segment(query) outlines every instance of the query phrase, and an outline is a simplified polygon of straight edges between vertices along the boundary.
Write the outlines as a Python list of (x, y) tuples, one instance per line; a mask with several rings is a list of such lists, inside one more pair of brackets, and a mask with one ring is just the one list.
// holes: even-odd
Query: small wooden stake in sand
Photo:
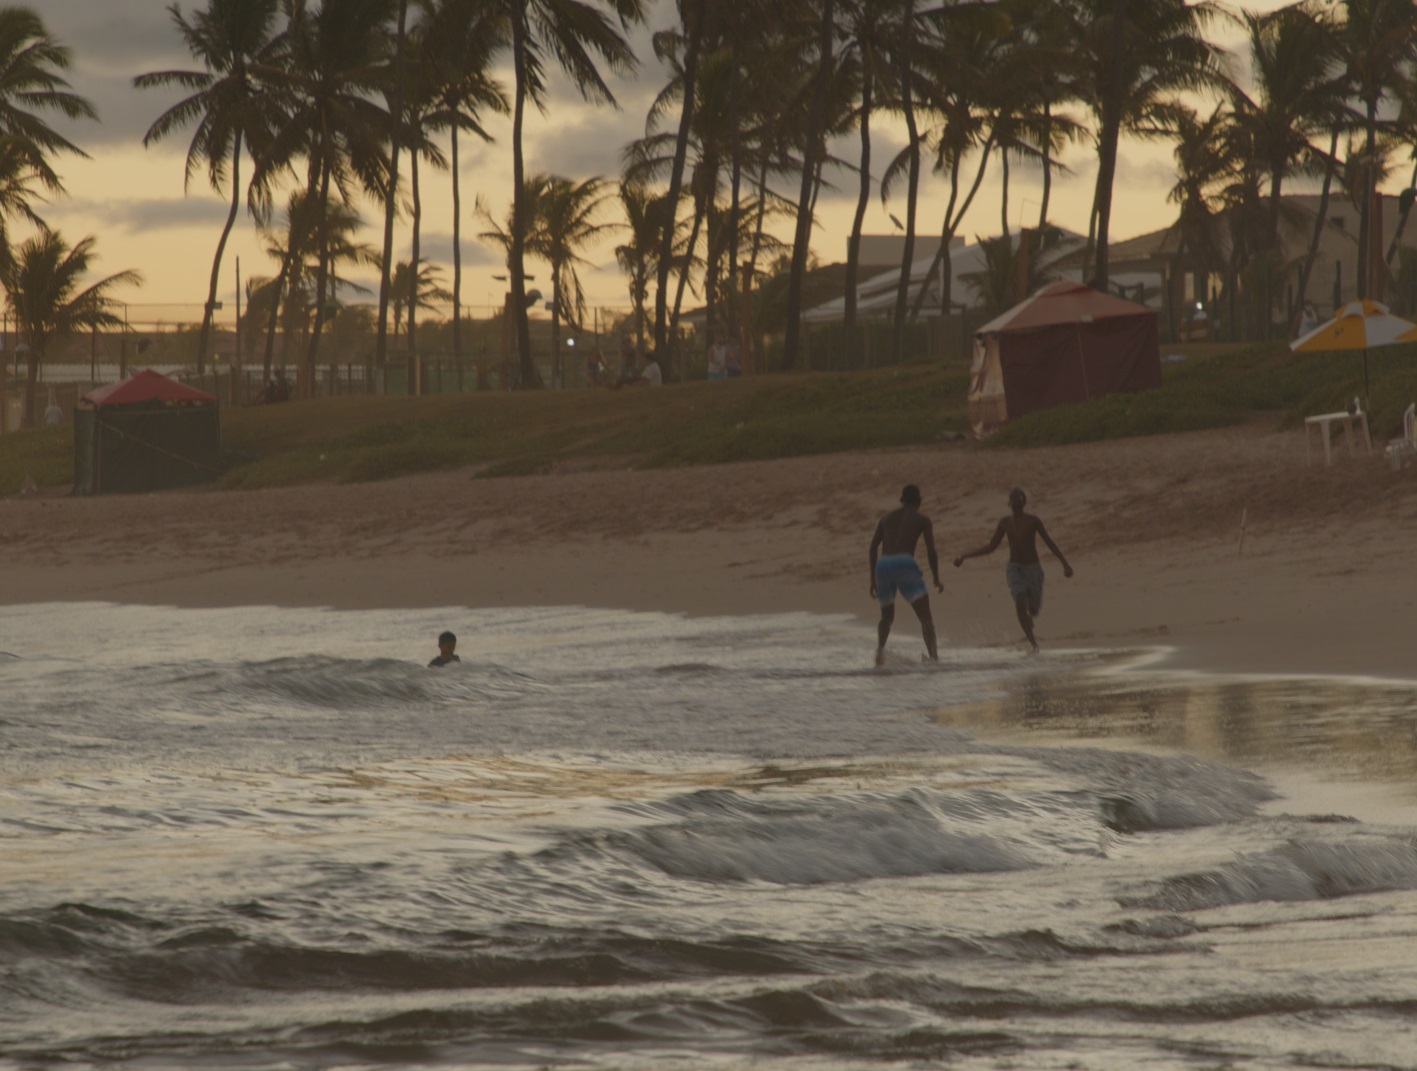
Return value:
[(1240, 532), (1238, 552), (1238, 557), (1243, 557), (1243, 549), (1246, 529), (1247, 509), (1242, 509), (1242, 517), (1240, 527)]

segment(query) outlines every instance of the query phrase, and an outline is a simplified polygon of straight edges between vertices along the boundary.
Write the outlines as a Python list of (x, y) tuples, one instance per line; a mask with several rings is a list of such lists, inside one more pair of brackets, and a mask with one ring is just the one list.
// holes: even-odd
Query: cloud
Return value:
[(191, 197), (178, 199), (99, 200), (73, 199), (63, 202), (64, 214), (101, 221), (106, 229), (117, 229), (120, 233), (131, 234), (198, 228), (216, 231), (223, 225), (230, 206), (214, 198)]
[[(451, 231), (425, 231), (420, 236), (420, 259), (436, 264), (443, 272), (445, 285), (451, 286), (453, 255), (453, 237)], [(490, 267), (501, 268), (504, 262), (502, 255), (476, 239), (472, 228), (464, 227), (462, 234), (462, 264), (465, 271), (471, 268)], [(407, 245), (401, 257), (405, 259), (411, 256), (411, 245)]]

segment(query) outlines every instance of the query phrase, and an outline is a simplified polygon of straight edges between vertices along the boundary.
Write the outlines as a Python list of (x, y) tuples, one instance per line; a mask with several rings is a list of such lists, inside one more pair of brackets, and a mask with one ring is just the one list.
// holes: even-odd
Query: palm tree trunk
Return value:
[(1007, 149), (1001, 149), (1001, 234), (1005, 239), (1009, 239), (1010, 233), (1007, 214), (1010, 172)]
[(683, 95), (680, 119), (666, 197), (667, 213), (657, 269), (655, 344), (657, 350), (663, 350), (666, 342), (665, 334), (668, 281), (671, 266), (678, 202), (681, 191), (688, 144), (696, 101), (697, 73), (704, 24), (709, 0), (689, 0), (693, 5), (692, 25), (688, 29), (683, 76)]
[(802, 291), (808, 259), (812, 226), (812, 202), (819, 156), (826, 151), (822, 134), (827, 94), (833, 60), (834, 0), (825, 0), (821, 18), (817, 76), (803, 150), (803, 170), (799, 192), (795, 237), (787, 293), (787, 317), (783, 356), (783, 370), (793, 370), (798, 364), (800, 343)]
[(460, 242), (460, 224), (461, 214), (460, 203), (458, 116), (455, 110), (451, 130), (452, 200), (453, 210), (453, 308), (452, 335), (453, 355), (461, 376), (461, 296), (462, 264)]
[(424, 394), (425, 386), (419, 373), (416, 340), (416, 326), (420, 279), (421, 195), (419, 180), (419, 152), (415, 147), (410, 153), (410, 182), (413, 205), (410, 284), (411, 290), (408, 307), (407, 336), (407, 360), (410, 374), (416, 384), (417, 393)]
[(982, 184), (993, 143), (992, 133), (982, 147), (980, 163), (969, 192), (960, 204), (958, 194), (960, 160), (955, 159), (951, 171), (951, 191), (942, 226), (940, 246), (919, 290), (910, 312), (910, 319), (916, 319), (922, 310), (929, 280), (937, 269), (943, 269), (941, 280), (941, 306), (946, 313), (952, 304), (952, 277), (950, 244), (960, 224), (968, 212)]
[(861, 105), (860, 134), (859, 194), (849, 241), (844, 289), (844, 332), (850, 358), (854, 362), (858, 349), (856, 339), (857, 298), (857, 283), (859, 271), (860, 242), (871, 189), (871, 142), (870, 121), (872, 105), (872, 79), (869, 70), (863, 73)]
[(238, 129), (235, 135), (232, 159), (232, 196), (227, 218), (217, 246), (211, 271), (208, 295), (198, 339), (197, 356), (197, 373), (200, 377), (205, 371), (205, 362), (219, 283), (220, 268), (227, 242), (239, 210), (241, 188), (239, 178), (242, 147), (242, 133)]
[(1357, 298), (1368, 298), (1371, 284), (1372, 237), (1370, 231), (1372, 224), (1372, 203), (1376, 189), (1376, 160), (1377, 98), (1367, 101), (1365, 154), (1362, 175), (1362, 201), (1360, 206), (1357, 258)]
[(1052, 164), (1051, 159), (1051, 133), (1052, 123), (1050, 102), (1044, 101), (1044, 127), (1042, 143), (1043, 155), (1043, 168), (1041, 201), (1038, 226), (1041, 229), (1046, 226), (1051, 193)]
[(273, 288), (272, 303), (266, 335), (263, 363), (263, 384), (271, 381), (274, 349), (274, 340), (279, 321), (279, 315), (282, 304), (282, 291), (288, 280), (290, 264), (290, 255), (288, 251), (282, 259), (281, 266)]
[(1125, 0), (1114, 0), (1112, 19), (1112, 83), (1102, 105), (1102, 122), (1099, 134), (1099, 168), (1094, 202), (1097, 219), (1094, 285), (1103, 290), (1108, 288), (1110, 215), (1122, 118), (1122, 53), (1125, 37), (1124, 30)]
[(914, 241), (919, 181), (921, 148), (913, 101), (913, 64), (911, 51), (912, 31), (914, 20), (914, 0), (907, 0), (906, 18), (902, 24), (903, 46), (901, 53), (901, 102), (907, 128), (909, 160), (905, 235), (896, 298), (894, 319), (893, 360), (897, 364), (904, 360), (906, 316), (911, 266), (914, 255)]
[(525, 10), (514, 14), (512, 25), (515, 90), (513, 122), (513, 215), (508, 254), (508, 271), (512, 297), (515, 334), (520, 364), (520, 389), (530, 389), (541, 385), (531, 350), (524, 270), (525, 233), (527, 222), (523, 128), (527, 91)]
[(770, 162), (769, 154), (765, 150), (760, 166), (757, 184), (758, 196), (754, 233), (749, 262), (749, 276), (755, 274), (761, 247), (765, 223), (765, 213), (768, 193), (767, 178)]
[(740, 21), (735, 15), (731, 20), (730, 84), (731, 171), (730, 190), (730, 210), (727, 279), (728, 302), (726, 320), (733, 335), (737, 336), (739, 303), (735, 298), (737, 293), (738, 267), (740, 240), (741, 186), (743, 168), (740, 111)]
[(381, 367), (385, 363), (387, 355), (388, 310), (394, 221), (397, 209), (397, 190), (405, 74), (403, 56), (406, 34), (407, 0), (399, 0), (397, 19), (395, 56), (396, 72), (393, 106), (390, 129), (390, 167), (386, 193), (375, 360)]
[(1302, 310), (1307, 298), (1307, 290), (1323, 233), (1323, 229), (1326, 224), (1331, 189), (1336, 169), (1336, 155), (1340, 138), (1340, 129), (1336, 125), (1331, 132), (1330, 148), (1325, 165), (1325, 171), (1318, 208), (1308, 250), (1300, 270), (1296, 303), (1296, 308)]
[(35, 396), (38, 373), (43, 356), (38, 346), (31, 344), (26, 362), (26, 371), (21, 414), (21, 428), (31, 428), (37, 426), (35, 407)]
[(561, 285), (562, 264), (557, 259), (551, 262), (551, 274), (553, 297), (552, 305), (551, 334), (552, 360), (552, 386), (559, 388), (563, 387), (564, 383), (560, 343), (560, 317), (563, 291)]
[(330, 168), (322, 165), (319, 198), (316, 206), (320, 213), (318, 225), (318, 247), (319, 251), (315, 290), (315, 307), (311, 333), (300, 378), (302, 384), (301, 397), (315, 397), (314, 377), (321, 333), (325, 317), (326, 291), (329, 279), (329, 252), (328, 203), (330, 180)]
[[(684, 260), (684, 266), (679, 276), (667, 338), (676, 339), (683, 297), (690, 272), (698, 237), (702, 227), (705, 211), (702, 201), (696, 198), (694, 216)], [(667, 351), (662, 347), (657, 347), (662, 362)]]

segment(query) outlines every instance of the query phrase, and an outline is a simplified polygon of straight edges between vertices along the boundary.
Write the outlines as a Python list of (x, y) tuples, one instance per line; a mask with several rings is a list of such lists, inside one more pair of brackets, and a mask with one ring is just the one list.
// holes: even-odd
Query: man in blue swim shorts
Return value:
[(944, 591), (938, 573), (938, 561), (931, 520), (919, 512), (921, 496), (918, 486), (911, 484), (902, 489), (900, 507), (887, 514), (879, 521), (869, 547), (871, 583), (870, 592), (877, 600), (881, 609), (875, 662), (877, 666), (884, 664), (884, 650), (894, 619), (894, 600), (897, 593), (909, 602), (920, 621), (929, 659), (938, 661), (936, 638), (925, 581), (914, 556), (917, 543), (923, 536), (929, 564), (937, 591)]
[(1010, 560), (1006, 568), (1006, 584), (1015, 604), (1018, 619), (1033, 652), (1039, 651), (1033, 630), (1033, 619), (1041, 610), (1044, 576), (1036, 547), (1036, 539), (1040, 538), (1063, 565), (1065, 578), (1073, 577), (1073, 570), (1063, 553), (1053, 541), (1040, 518), (1024, 512), (1026, 497), (1022, 489), (1014, 488), (1009, 495), (1010, 514), (999, 521), (990, 542), (953, 559), (957, 568), (968, 558), (991, 554), (1007, 536), (1010, 549)]

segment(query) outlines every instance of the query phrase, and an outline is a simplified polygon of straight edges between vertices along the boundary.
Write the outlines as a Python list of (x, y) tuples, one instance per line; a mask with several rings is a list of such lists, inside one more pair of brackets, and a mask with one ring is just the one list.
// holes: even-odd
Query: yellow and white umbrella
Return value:
[(1341, 305), (1332, 319), (1292, 342), (1289, 347), (1296, 352), (1349, 351), (1362, 349), (1363, 353), (1364, 397), (1368, 396), (1368, 348), (1417, 341), (1417, 324), (1394, 315), (1381, 303), (1366, 298)]

